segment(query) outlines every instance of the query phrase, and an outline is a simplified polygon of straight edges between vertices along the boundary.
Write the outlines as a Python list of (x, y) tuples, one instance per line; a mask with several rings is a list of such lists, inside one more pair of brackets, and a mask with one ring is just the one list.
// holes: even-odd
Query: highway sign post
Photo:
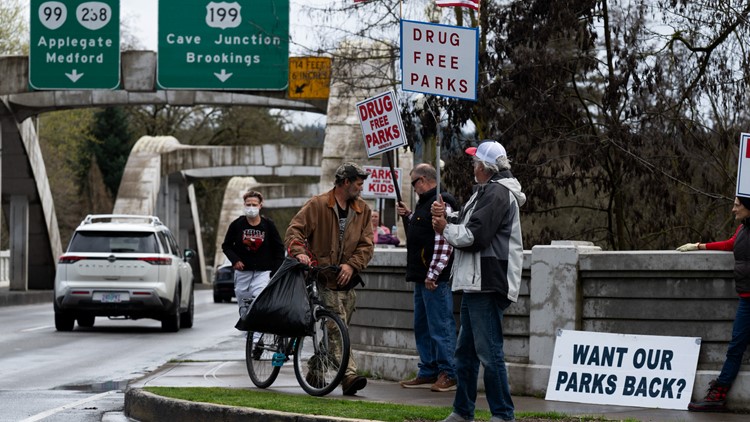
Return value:
[(48, 1), (40, 0), (30, 0), (30, 42), (29, 65), (29, 84), (32, 89), (40, 90), (51, 89), (115, 89), (119, 87), (120, 75), (120, 63), (119, 0), (101, 0), (97, 1), (71, 0)]
[(289, 0), (237, 0), (228, 2), (169, 0), (159, 0), (159, 17), (157, 73), (157, 82), (160, 88), (169, 89), (286, 90), (288, 83), (289, 13)]

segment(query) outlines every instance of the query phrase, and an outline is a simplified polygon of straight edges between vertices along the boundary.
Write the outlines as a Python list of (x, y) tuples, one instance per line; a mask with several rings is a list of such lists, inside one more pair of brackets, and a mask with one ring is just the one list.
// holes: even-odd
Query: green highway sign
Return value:
[(216, 2), (212, 1), (159, 0), (157, 79), (158, 87), (165, 89), (216, 89), (239, 90), (285, 90), (288, 83), (289, 19), (289, 0), (240, 0)]
[(57, 1), (31, 0), (30, 7), (30, 29), (29, 84), (32, 89), (40, 90), (51, 89), (115, 89), (119, 87), (120, 77), (120, 35), (119, 24), (120, 0), (110, 0), (89, 1), (81, 0), (61, 0)]

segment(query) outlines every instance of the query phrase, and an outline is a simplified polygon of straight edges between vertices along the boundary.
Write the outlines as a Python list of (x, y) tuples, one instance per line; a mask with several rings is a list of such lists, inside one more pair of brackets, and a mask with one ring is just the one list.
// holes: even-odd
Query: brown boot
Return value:
[(696, 401), (691, 401), (688, 406), (688, 411), (701, 412), (723, 412), (728, 410), (725, 404), (727, 394), (729, 390), (729, 386), (719, 385), (716, 379), (710, 382), (707, 394), (702, 400)]
[(351, 396), (356, 395), (357, 391), (361, 390), (365, 387), (367, 383), (367, 379), (361, 376), (353, 375), (349, 375), (344, 378), (341, 385), (342, 385), (343, 395)]

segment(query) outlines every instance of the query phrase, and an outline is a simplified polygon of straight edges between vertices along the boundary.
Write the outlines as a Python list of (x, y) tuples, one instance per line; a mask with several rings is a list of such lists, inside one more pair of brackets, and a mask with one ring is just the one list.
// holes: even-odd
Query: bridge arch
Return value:
[[(321, 168), (322, 148), (302, 148), (276, 144), (253, 146), (198, 146), (184, 145), (171, 136), (156, 137), (144, 136), (139, 139), (132, 149), (124, 170), (113, 212), (119, 214), (140, 214), (157, 215), (175, 233), (181, 245), (188, 245), (196, 249), (198, 257), (196, 280), (207, 284), (205, 257), (193, 181), (200, 178), (256, 175), (289, 178), (290, 185), (257, 183), (253, 177), (233, 177), (225, 195), (220, 222), (240, 215), (241, 202), (236, 199), (250, 187), (256, 188), (269, 197), (264, 206), (299, 206), (317, 191)], [(294, 183), (294, 176), (316, 176), (316, 182), (311, 184)]]
[(52, 289), (56, 265), (56, 260), (62, 252), (56, 215), (37, 135), (31, 117), (50, 111), (66, 109), (134, 105), (163, 105), (186, 106), (200, 105), (253, 106), (311, 112), (325, 114), (327, 109), (327, 100), (289, 100), (284, 92), (262, 91), (242, 91), (160, 90), (156, 85), (156, 53), (152, 51), (126, 51), (121, 53), (121, 81), (119, 90), (84, 90), (30, 91), (28, 77), (29, 62), (27, 56), (0, 56), (0, 124), (1, 166), (0, 187), (4, 214), (9, 221), (11, 250), (10, 265), (11, 290)]

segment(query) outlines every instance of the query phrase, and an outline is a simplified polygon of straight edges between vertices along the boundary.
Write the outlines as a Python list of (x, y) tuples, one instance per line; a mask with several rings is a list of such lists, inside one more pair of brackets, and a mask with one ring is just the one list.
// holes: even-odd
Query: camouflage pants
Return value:
[[(331, 290), (323, 286), (319, 285), (319, 296), (322, 302), (327, 309), (338, 315), (348, 328), (352, 316), (355, 311), (356, 305), (356, 294), (354, 289), (346, 291), (337, 291)], [(354, 356), (350, 348), (350, 356), (346, 371), (344, 376), (356, 375), (357, 368)], [(337, 342), (333, 342), (336, 348), (335, 355), (340, 356), (341, 345)]]

